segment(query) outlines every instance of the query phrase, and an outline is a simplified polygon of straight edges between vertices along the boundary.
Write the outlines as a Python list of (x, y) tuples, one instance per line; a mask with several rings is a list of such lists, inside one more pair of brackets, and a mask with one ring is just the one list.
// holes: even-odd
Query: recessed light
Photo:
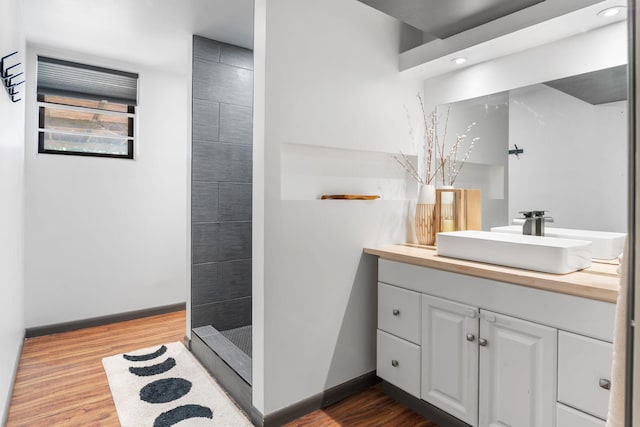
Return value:
[(467, 60), (467, 58), (463, 57), (457, 57), (453, 59), (450, 61), (457, 65), (460, 65), (466, 62)]
[(616, 7), (612, 7), (604, 9), (599, 12), (598, 11), (598, 16), (611, 17), (619, 15), (623, 11), (625, 7), (623, 6), (614, 6)]

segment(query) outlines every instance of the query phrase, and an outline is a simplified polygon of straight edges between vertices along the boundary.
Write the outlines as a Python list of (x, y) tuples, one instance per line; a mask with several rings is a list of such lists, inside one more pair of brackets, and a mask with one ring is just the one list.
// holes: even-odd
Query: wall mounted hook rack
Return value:
[(0, 58), (0, 77), (7, 92), (12, 102), (18, 102), (23, 98), (18, 98), (20, 85), (24, 84), (25, 80), (17, 82), (16, 80), (20, 77), (24, 75), (24, 72), (15, 72), (21, 64), (20, 62), (14, 63), (13, 65), (7, 66), (7, 60), (13, 56), (18, 54), (18, 51), (13, 52)]

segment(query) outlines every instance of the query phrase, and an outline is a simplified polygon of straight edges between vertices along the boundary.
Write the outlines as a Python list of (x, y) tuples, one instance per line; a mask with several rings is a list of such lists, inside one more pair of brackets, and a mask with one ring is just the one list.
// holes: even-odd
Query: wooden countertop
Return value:
[(510, 283), (534, 288), (592, 299), (615, 303), (617, 299), (619, 283), (619, 277), (616, 271), (618, 262), (602, 261), (594, 261), (591, 267), (577, 272), (561, 275), (552, 274), (476, 262), (438, 256), (434, 247), (430, 247), (407, 244), (397, 244), (378, 248), (365, 248), (364, 252), (384, 259), (433, 268), (441, 270)]

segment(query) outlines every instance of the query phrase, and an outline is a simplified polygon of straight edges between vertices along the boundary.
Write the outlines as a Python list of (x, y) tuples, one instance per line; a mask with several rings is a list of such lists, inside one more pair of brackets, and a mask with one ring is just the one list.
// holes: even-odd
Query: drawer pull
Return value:
[(393, 367), (397, 367), (399, 366), (399, 362), (397, 360), (393, 360), (392, 359), (391, 364)]
[(395, 316), (399, 316), (400, 312), (400, 310), (398, 309), (394, 309), (393, 308), (392, 313)]
[(473, 342), (475, 339), (475, 335), (470, 333), (466, 334), (466, 340), (470, 342)]
[(479, 341), (479, 345), (484, 347), (488, 345), (488, 341), (486, 339), (482, 338), (480, 338)]
[(610, 390), (611, 384), (610, 380), (604, 379), (599, 379), (599, 386), (604, 389), (609, 390)]

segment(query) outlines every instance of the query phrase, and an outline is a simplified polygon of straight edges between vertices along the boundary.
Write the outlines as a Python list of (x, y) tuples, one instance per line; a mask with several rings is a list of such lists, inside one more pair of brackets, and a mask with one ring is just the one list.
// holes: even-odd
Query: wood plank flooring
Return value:
[[(28, 339), (24, 344), (9, 412), (7, 427), (65, 427), (120, 426), (101, 361), (103, 357), (142, 348), (182, 340), (185, 330), (185, 311), (161, 315), (53, 335)], [(316, 411), (290, 423), (286, 427), (373, 427), (377, 426), (394, 427), (437, 427), (436, 425), (395, 402), (376, 386), (326, 408)]]
[(34, 338), (26, 340), (22, 352), (9, 412), (7, 427), (17, 427), (62, 426), (66, 427), (119, 426), (118, 419), (101, 361), (103, 357), (159, 344), (182, 340), (185, 333), (186, 320), (184, 311), (167, 314), (69, 332)]
[(375, 386), (357, 394), (349, 397), (324, 409), (315, 411), (286, 425), (286, 427), (396, 427), (439, 427), (435, 424), (412, 411), (400, 405), (382, 391), (380, 386)]

